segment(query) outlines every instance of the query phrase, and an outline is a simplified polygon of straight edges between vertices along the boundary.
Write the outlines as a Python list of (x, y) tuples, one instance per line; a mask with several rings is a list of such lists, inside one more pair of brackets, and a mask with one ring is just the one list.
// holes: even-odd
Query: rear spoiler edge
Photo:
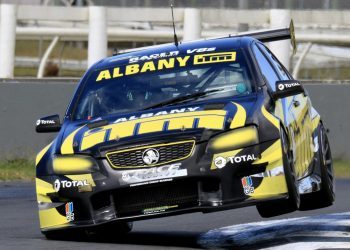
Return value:
[(293, 19), (290, 22), (289, 28), (272, 29), (268, 30), (251, 32), (240, 33), (236, 35), (232, 35), (231, 37), (240, 37), (247, 36), (252, 37), (264, 43), (267, 42), (271, 42), (290, 39), (291, 40), (291, 44), (293, 48), (293, 54), (295, 54), (297, 50), (295, 35)]

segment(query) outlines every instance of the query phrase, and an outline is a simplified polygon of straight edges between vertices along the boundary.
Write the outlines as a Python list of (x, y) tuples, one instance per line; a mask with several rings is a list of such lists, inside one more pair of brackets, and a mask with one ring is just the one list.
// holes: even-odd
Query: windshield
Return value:
[(250, 94), (253, 90), (251, 78), (246, 63), (242, 54), (235, 51), (225, 52), (190, 55), (180, 55), (167, 58), (158, 58), (157, 60), (139, 61), (135, 63), (117, 64), (109, 68), (95, 70), (90, 73), (76, 102), (73, 119), (91, 119), (109, 115), (136, 111), (163, 106), (192, 101), (231, 97)]

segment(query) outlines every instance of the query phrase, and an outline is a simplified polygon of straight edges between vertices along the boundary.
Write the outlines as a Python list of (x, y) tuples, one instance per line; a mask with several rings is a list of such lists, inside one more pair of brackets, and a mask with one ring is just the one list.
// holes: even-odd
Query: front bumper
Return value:
[[(86, 227), (99, 225), (117, 220), (126, 220), (130, 221), (192, 212), (210, 212), (251, 205), (271, 200), (287, 198), (288, 192), (283, 169), (281, 144), (280, 139), (241, 149), (215, 154), (209, 154), (205, 152), (206, 144), (197, 144), (191, 156), (187, 159), (164, 166), (160, 166), (137, 170), (113, 169), (105, 158), (98, 161), (101, 171), (90, 174), (76, 175), (54, 175), (37, 177), (37, 194), (39, 207), (40, 227), (44, 231), (74, 227)], [(223, 158), (226, 164), (221, 163)]]

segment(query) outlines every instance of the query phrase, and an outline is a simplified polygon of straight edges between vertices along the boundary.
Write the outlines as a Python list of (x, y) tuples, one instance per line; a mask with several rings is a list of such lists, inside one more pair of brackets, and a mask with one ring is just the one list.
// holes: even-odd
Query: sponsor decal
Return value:
[(284, 84), (279, 84), (278, 87), (278, 89), (282, 91), (283, 89), (284, 91), (285, 86), (284, 88)]
[(249, 176), (242, 178), (241, 180), (243, 188), (245, 194), (248, 195), (252, 193), (254, 193), (254, 188), (252, 180), (253, 179)]
[(152, 208), (144, 209), (142, 212), (145, 214), (152, 214), (156, 213), (165, 212), (165, 211), (171, 209), (176, 208), (179, 206), (177, 205), (174, 205), (170, 206), (164, 206)]
[[(154, 60), (159, 59), (176, 56), (180, 55), (178, 50), (175, 51), (166, 52), (151, 54), (152, 55), (138, 56), (130, 57), (129, 59), (129, 63), (136, 63), (140, 61)], [(216, 47), (212, 47), (210, 48), (201, 48), (189, 49), (185, 52), (188, 54), (198, 53), (215, 51), (216, 49)], [(125, 58), (126, 57), (122, 58), (125, 59)]]
[[(131, 170), (121, 171), (121, 177), (120, 182), (127, 184), (133, 184), (138, 183), (138, 185), (142, 185), (160, 182), (167, 181), (171, 181), (173, 177), (187, 176), (187, 169), (180, 169), (182, 163), (178, 163), (174, 164), (166, 165), (160, 167), (156, 167), (144, 169)], [(130, 186), (136, 186), (135, 184)]]
[(214, 163), (216, 167), (220, 169), (226, 166), (227, 161), (224, 157), (218, 156), (220, 157), (216, 157), (214, 160)]
[(74, 180), (70, 181), (66, 180), (62, 180), (56, 179), (54, 183), (54, 188), (57, 193), (60, 189), (65, 188), (78, 187), (82, 187), (89, 186), (87, 180)]
[(139, 56), (132, 57), (129, 59), (129, 63), (136, 63), (140, 61), (154, 60), (164, 58), (171, 57), (179, 55), (179, 51), (178, 50), (176, 51), (165, 52), (148, 55), (137, 57)]
[(140, 116), (136, 116), (134, 115), (129, 117), (125, 117), (119, 118), (113, 122), (114, 124), (122, 122), (130, 121), (139, 119), (152, 117), (164, 115), (181, 113), (198, 111), (197, 110), (201, 107), (189, 107), (187, 108), (175, 109), (168, 111), (162, 111), (154, 113), (149, 113), (141, 114)]
[(238, 164), (244, 162), (251, 162), (257, 160), (257, 156), (256, 158), (255, 154), (249, 154), (247, 155), (233, 156), (225, 158), (221, 156), (216, 157), (214, 160), (214, 165), (218, 168), (220, 169), (226, 166), (227, 163), (236, 164)]
[[(186, 67), (190, 65), (196, 65), (216, 63), (227, 62), (232, 62), (236, 60), (236, 52), (229, 52), (207, 53), (192, 55), (192, 53), (205, 52), (212, 51), (217, 48), (200, 48), (191, 50), (192, 49), (187, 50), (187, 54), (191, 55), (176, 56), (179, 53), (176, 51), (166, 53), (154, 54), (149, 56), (135, 57), (129, 59), (129, 64), (117, 67), (106, 69), (99, 71), (96, 78), (96, 82), (137, 74), (176, 68)], [(158, 59), (160, 60), (153, 60)]]
[(224, 53), (219, 53), (203, 54), (194, 56), (194, 60), (193, 64), (195, 65), (202, 64), (209, 64), (213, 63), (226, 62), (235, 61), (236, 59), (236, 52), (222, 52)]
[(37, 120), (36, 124), (37, 126), (41, 124), (44, 125), (55, 124), (55, 121), (53, 120), (39, 120), (41, 119)]
[(300, 86), (300, 83), (298, 82), (294, 82), (290, 83), (282, 83), (278, 84), (277, 88), (281, 91), (285, 89), (286, 88), (292, 88), (290, 87)]
[(66, 214), (66, 218), (68, 222), (74, 221), (74, 211), (73, 202), (68, 202), (67, 204), (66, 202), (65, 208)]
[(148, 165), (154, 164), (158, 163), (160, 157), (159, 153), (156, 149), (150, 148), (145, 150), (142, 155), (143, 162)]

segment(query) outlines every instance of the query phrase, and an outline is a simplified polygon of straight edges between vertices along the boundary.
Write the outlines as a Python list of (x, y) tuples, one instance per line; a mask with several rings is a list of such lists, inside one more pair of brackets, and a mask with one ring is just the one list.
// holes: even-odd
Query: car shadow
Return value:
[(145, 245), (177, 247), (194, 248), (199, 248), (197, 249), (204, 248), (198, 244), (198, 238), (201, 234), (199, 233), (176, 231), (158, 232), (160, 231), (148, 232), (136, 231), (125, 234), (120, 237), (111, 234), (105, 235), (81, 235), (71, 234), (67, 236), (59, 238), (55, 238), (54, 240), (67, 241), (101, 243), (118, 244), (141, 245)]

